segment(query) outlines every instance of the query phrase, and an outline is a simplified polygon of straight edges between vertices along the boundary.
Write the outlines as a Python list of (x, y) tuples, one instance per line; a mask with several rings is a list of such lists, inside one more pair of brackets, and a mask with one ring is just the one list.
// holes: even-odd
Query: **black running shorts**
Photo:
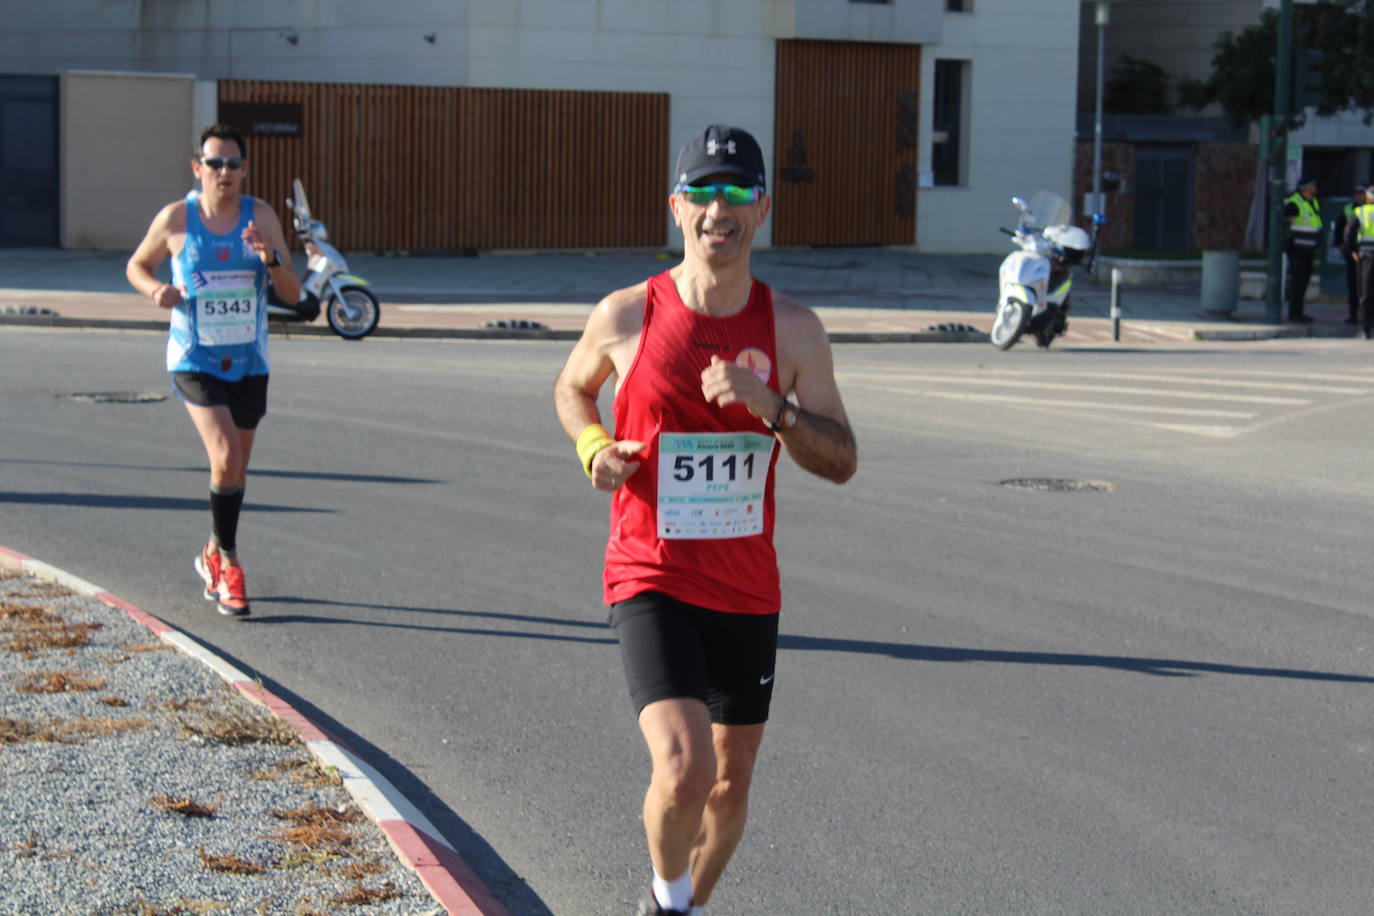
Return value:
[(612, 605), (608, 620), (617, 633), (630, 694), (637, 714), (654, 701), (673, 698), (698, 698), (707, 704), (713, 722), (728, 725), (749, 725), (767, 722), (774, 681), (779, 615), (727, 613), (691, 605), (661, 593), (649, 591)]
[(255, 429), (267, 411), (268, 374), (247, 376), (238, 381), (228, 382), (208, 373), (188, 372), (176, 372), (172, 374), (174, 391), (182, 400), (195, 405), (206, 407), (223, 406), (228, 408), (236, 428), (246, 430)]

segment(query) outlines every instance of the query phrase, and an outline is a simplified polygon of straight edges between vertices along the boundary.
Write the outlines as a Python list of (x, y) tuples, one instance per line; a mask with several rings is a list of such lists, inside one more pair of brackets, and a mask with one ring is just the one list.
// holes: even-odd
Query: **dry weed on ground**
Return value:
[[(71, 849), (73, 831), (47, 840), (44, 831), (6, 822), (7, 784), (14, 771), (5, 754), (46, 745), (80, 748), (136, 738), (172, 750), (181, 745), (205, 750), (224, 748), (223, 757), (258, 761), (214, 777), (205, 793), (171, 789), (141, 794), (138, 802), (153, 820), (172, 818), (186, 828), (172, 827), (173, 835), (215, 837), (225, 834), (197, 833), (197, 825), (232, 825), (242, 847), (216, 840), (176, 844), (185, 849), (186, 887), (207, 891), (191, 895), (170, 891), (166, 900), (149, 899), (132, 885), (110, 888), (110, 894), (128, 893), (124, 903), (99, 911), (140, 916), (247, 911), (242, 907), (251, 900), (255, 912), (296, 916), (344, 916), (349, 913), (438, 914), (435, 903), (412, 872), (396, 859), (380, 831), (354, 806), (337, 773), (319, 766), (291, 728), (165, 643), (130, 635), (123, 613), (56, 584), (0, 571), (0, 696), (6, 713), (0, 722), (0, 846), (0, 911), (6, 912), (14, 882), (84, 889), (109, 880), (102, 871), (70, 873), (72, 865), (95, 860), (108, 850)], [(147, 686), (160, 680), (137, 673), (164, 660), (196, 669), (195, 688), (167, 695)], [(300, 799), (295, 807), (271, 807), (244, 813), (239, 800), (253, 783), (281, 786), (271, 794)], [(99, 805), (86, 800), (82, 818), (100, 818)], [(125, 762), (115, 744), (100, 753)], [(88, 912), (70, 900), (75, 907), (42, 912)], [(196, 872), (214, 876), (213, 880), (196, 880)], [(84, 777), (65, 781), (79, 787)]]

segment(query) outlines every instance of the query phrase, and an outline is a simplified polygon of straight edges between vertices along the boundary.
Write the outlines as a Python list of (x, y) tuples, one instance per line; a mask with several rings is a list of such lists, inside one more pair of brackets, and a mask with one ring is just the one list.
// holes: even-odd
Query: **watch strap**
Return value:
[(787, 427), (783, 426), (782, 423), (785, 413), (790, 409), (795, 411), (797, 408), (788, 399), (784, 398), (777, 414), (773, 420), (768, 425), (769, 429), (774, 432), (779, 432), (791, 428), (791, 425), (795, 425), (795, 421)]

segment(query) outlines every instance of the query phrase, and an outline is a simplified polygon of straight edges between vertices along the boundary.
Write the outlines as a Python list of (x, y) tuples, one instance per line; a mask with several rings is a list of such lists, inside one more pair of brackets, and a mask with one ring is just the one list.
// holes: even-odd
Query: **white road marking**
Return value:
[[(1313, 402), (1309, 399), (1222, 393), (1207, 393), (1106, 385), (1080, 385), (1043, 381), (1024, 374), (1017, 377), (987, 377), (983, 375), (943, 375), (920, 373), (910, 373), (910, 377), (920, 382), (940, 382), (964, 385), (1015, 387), (1019, 389), (1032, 388), (1051, 390), (1063, 390), (1083, 393), (1094, 392), (1117, 395), (1151, 396), (1190, 400), (1233, 401), (1237, 402), (1289, 406), (1305, 406)], [(855, 373), (853, 377), (863, 378), (867, 373)]]
[(1163, 405), (1129, 405), (1101, 402), (980, 393), (908, 388), (896, 386), (873, 386), (878, 390), (914, 395), (975, 402), (1050, 407), (1066, 407), (1110, 411), (1175, 414), (1186, 416), (1250, 419), (1257, 417), (1258, 413), (1226, 410), (1175, 407)]
[[(1195, 375), (1094, 372), (1077, 371), (1061, 372), (1056, 371), (1051, 374), (1056, 378), (1086, 378), (1129, 379), (1133, 381), (1163, 382), (1269, 390), (1302, 391), (1337, 394), (1364, 395), (1370, 393), (1371, 389), (1294, 383), (1285, 383), (1276, 386), (1273, 382), (1243, 380), (1236, 378), (1205, 378)], [(997, 376), (1017, 374), (1004, 370), (990, 370), (987, 374)], [(1318, 377), (1309, 375), (1297, 376), (1308, 381)], [(1351, 378), (1345, 377), (1338, 381), (1349, 382)]]

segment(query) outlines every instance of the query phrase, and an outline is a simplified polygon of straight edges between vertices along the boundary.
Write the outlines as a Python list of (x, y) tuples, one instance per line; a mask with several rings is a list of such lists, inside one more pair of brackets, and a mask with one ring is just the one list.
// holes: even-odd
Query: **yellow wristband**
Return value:
[(591, 467), (594, 457), (604, 448), (614, 444), (614, 440), (600, 424), (590, 424), (579, 434), (576, 444), (576, 450), (579, 460), (588, 476), (592, 475)]

